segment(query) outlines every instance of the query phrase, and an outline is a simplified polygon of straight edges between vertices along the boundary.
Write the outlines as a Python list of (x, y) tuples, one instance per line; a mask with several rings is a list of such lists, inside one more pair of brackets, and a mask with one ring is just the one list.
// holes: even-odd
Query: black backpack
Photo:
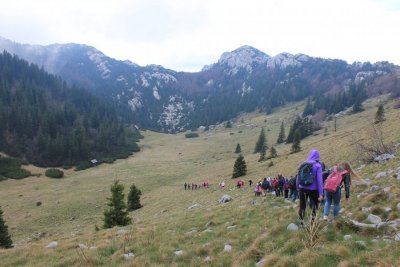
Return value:
[(296, 177), (294, 177), (290, 179), (289, 182), (289, 187), (291, 190), (295, 190), (296, 188)]
[(298, 171), (298, 176), (297, 174), (298, 180), (300, 185), (307, 186), (313, 183), (314, 179), (313, 170), (313, 163), (308, 162), (304, 162), (299, 166)]

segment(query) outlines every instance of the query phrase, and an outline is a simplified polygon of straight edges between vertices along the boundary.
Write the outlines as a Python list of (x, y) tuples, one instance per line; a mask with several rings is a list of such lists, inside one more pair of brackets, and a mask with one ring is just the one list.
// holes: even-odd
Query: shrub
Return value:
[(0, 175), (6, 177), (6, 178), (19, 179), (25, 178), (31, 175), (31, 173), (30, 172), (26, 170), (21, 168), (21, 162), (19, 159), (8, 157), (0, 157)]
[(186, 133), (185, 136), (187, 138), (194, 138), (199, 137), (199, 134), (197, 133)]
[(62, 178), (64, 176), (64, 172), (58, 169), (53, 168), (49, 168), (51, 169), (46, 170), (45, 174), (47, 177), (54, 178)]

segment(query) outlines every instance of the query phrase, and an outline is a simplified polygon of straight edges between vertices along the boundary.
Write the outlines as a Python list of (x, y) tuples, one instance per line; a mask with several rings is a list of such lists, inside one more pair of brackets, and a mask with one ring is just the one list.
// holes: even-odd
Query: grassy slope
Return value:
[[(307, 251), (302, 244), (303, 232), (292, 234), (285, 230), (288, 223), (296, 221), (296, 210), (288, 203), (271, 195), (256, 200), (256, 205), (252, 205), (253, 194), (251, 188), (237, 191), (231, 178), (233, 164), (237, 155), (232, 153), (239, 142), (248, 167), (248, 175), (244, 177), (245, 181), (281, 173), (288, 176), (294, 173), (299, 162), (305, 159), (310, 148), (320, 149), (323, 160), (330, 166), (342, 160), (349, 160), (357, 167), (355, 147), (351, 144), (352, 137), (361, 138), (368, 132), (368, 123), (373, 120), (376, 109), (376, 102), (370, 102), (365, 112), (338, 119), (338, 131), (333, 133), (333, 122), (326, 122), (329, 134), (324, 137), (323, 130), (302, 141), (302, 152), (289, 155), (290, 145), (276, 145), (279, 156), (272, 167), (267, 167), (269, 161), (258, 163), (259, 155), (252, 154), (261, 126), (265, 127), (269, 144), (275, 144), (281, 120), (285, 122), (287, 134), (290, 122), (302, 109), (302, 104), (291, 105), (269, 116), (258, 114), (244, 114), (240, 128), (225, 129), (219, 128), (214, 131), (199, 134), (201, 138), (185, 139), (183, 134), (168, 135), (144, 131), (145, 139), (141, 141), (142, 151), (129, 159), (79, 172), (68, 172), (66, 177), (60, 180), (34, 177), (18, 181), (8, 180), (0, 183), (0, 195), (2, 210), (17, 248), (0, 251), (0, 266), (96, 266), (200, 266), (252, 266), (261, 257), (266, 256), (266, 266), (320, 266), (399, 265), (400, 251), (398, 244), (390, 244), (381, 240), (371, 241), (374, 237), (394, 234), (388, 229), (367, 231), (351, 228), (344, 220), (328, 226), (321, 235), (319, 248)], [(101, 226), (106, 200), (110, 195), (109, 188), (114, 179), (119, 179), (127, 190), (133, 181), (142, 191), (142, 209), (131, 213), (134, 224), (124, 228), (130, 230), (124, 235), (118, 234), (117, 229), (94, 231), (94, 225)], [(344, 208), (353, 213), (357, 219), (362, 220), (367, 216), (358, 209), (362, 206), (372, 206), (378, 214), (382, 207), (390, 207), (395, 211), (384, 216), (394, 218), (400, 215), (396, 208), (398, 198), (388, 199), (382, 193), (357, 199), (357, 193), (370, 190), (362, 186), (354, 186), (349, 205)], [(399, 167), (400, 161), (395, 159), (382, 164), (371, 164), (362, 169), (361, 175), (384, 187), (391, 185), (391, 192), (400, 195), (399, 181), (392, 178), (372, 179), (377, 172)], [(399, 110), (392, 109), (393, 102), (385, 106), (387, 119), (384, 125), (387, 141), (400, 142)], [(209, 179), (212, 188), (193, 191), (184, 191), (182, 184), (186, 182), (201, 182)], [(234, 201), (224, 205), (218, 205), (217, 200), (225, 193), (234, 197)], [(137, 255), (133, 261), (127, 261), (121, 256), (125, 249)], [(59, 240), (59, 247), (52, 249), (44, 248), (52, 240)], [(227, 188), (222, 192), (216, 185), (222, 180), (226, 180)], [(78, 244), (97, 247), (93, 250), (77, 249)], [(38, 240), (32, 238), (36, 232), (46, 232), (45, 236)], [(353, 241), (343, 241), (343, 234), (353, 234)], [(229, 253), (223, 251), (225, 243), (232, 245), (233, 251)], [(367, 247), (358, 246), (354, 240), (366, 240)], [(185, 254), (179, 257), (172, 254), (176, 250), (184, 250)], [(195, 203), (201, 204), (200, 208), (188, 210)], [(244, 126), (251, 123), (258, 126), (251, 129)], [(36, 206), (37, 201), (43, 202), (42, 206)], [(230, 230), (227, 226), (236, 226)], [(209, 255), (210, 261), (204, 260)]]

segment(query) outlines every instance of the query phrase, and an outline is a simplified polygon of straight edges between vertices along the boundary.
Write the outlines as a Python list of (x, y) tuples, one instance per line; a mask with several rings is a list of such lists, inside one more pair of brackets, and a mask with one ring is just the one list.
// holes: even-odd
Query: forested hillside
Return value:
[(0, 56), (0, 150), (11, 156), (22, 158), (28, 162), (41, 166), (74, 165), (88, 161), (93, 158), (110, 160), (116, 158), (126, 157), (138, 149), (134, 132), (128, 129), (119, 119), (114, 107), (108, 104), (81, 88), (70, 87), (58, 77), (49, 74), (40, 68), (4, 51)]

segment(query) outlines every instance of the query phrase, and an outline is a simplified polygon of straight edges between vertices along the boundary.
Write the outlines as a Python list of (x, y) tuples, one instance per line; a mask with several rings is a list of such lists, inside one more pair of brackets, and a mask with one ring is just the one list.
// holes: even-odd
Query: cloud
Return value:
[(400, 23), (400, 4), (393, 0), (342, 0), (330, 1), (308, 0), (297, 1), (287, 0), (239, 0), (235, 1), (191, 0), (120, 0), (108, 1), (90, 0), (82, 1), (20, 0), (3, 2), (0, 11), (0, 36), (24, 43), (43, 44), (76, 42), (94, 46), (106, 54), (121, 60), (128, 59), (141, 65), (152, 64), (159, 64), (175, 70), (200, 70), (204, 65), (216, 62), (223, 52), (233, 50), (242, 45), (251, 45), (273, 56), (282, 52), (299, 53), (328, 58), (338, 58), (350, 61), (376, 61), (385, 60), (400, 64), (400, 40), (394, 36)]

